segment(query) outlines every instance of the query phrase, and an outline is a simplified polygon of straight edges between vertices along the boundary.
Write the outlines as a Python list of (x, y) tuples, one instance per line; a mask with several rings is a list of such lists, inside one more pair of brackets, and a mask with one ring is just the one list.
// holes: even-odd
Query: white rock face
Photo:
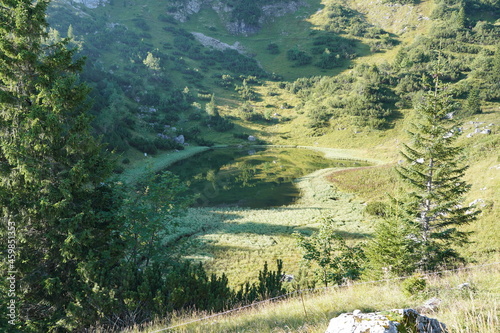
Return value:
[(363, 333), (367, 332), (374, 333), (397, 333), (397, 329), (396, 324), (385, 317), (385, 316), (373, 313), (363, 314), (357, 310), (352, 313), (348, 313), (342, 314), (336, 318), (332, 319), (325, 333)]
[[(430, 318), (421, 315), (416, 311), (412, 309), (400, 309), (389, 311), (392, 315), (387, 315), (379, 313), (362, 313), (358, 309), (352, 313), (345, 313), (331, 320), (326, 333), (398, 333), (398, 328), (417, 333), (447, 333), (446, 326), (435, 319)], [(399, 318), (400, 322), (387, 318), (389, 317)]]
[(200, 43), (206, 47), (210, 47), (218, 50), (222, 50), (231, 49), (235, 50), (241, 54), (245, 54), (246, 53), (244, 47), (238, 42), (236, 42), (232, 45), (222, 42), (216, 39), (197, 32), (191, 32), (194, 36)]
[(198, 13), (200, 11), (203, 4), (203, 0), (190, 0), (182, 4), (178, 11), (173, 14), (174, 18), (179, 21), (182, 22), (186, 22), (188, 18), (190, 15)]
[(67, 2), (74, 3), (80, 3), (84, 5), (89, 8), (93, 8), (92, 9), (99, 7), (97, 6), (103, 6), (107, 4), (109, 0), (70, 0)]

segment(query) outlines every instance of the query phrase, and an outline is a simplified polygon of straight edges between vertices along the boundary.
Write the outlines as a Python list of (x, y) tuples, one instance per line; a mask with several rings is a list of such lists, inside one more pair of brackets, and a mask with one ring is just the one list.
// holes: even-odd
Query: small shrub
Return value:
[(227, 119), (220, 116), (215, 116), (217, 117), (210, 117), (210, 118), (207, 122), (207, 126), (209, 126), (213, 129), (218, 132), (225, 132), (230, 130), (234, 128), (234, 124), (230, 121)]
[(414, 296), (418, 294), (423, 292), (426, 288), (427, 287), (427, 283), (425, 279), (421, 276), (419, 275), (415, 275), (413, 276), (408, 278), (403, 281), (401, 286), (404, 293), (408, 296)]
[(203, 100), (210, 101), (212, 97), (212, 94), (208, 94), (198, 93), (197, 97), (201, 100)]
[(201, 146), (205, 146), (210, 147), (214, 145), (214, 142), (195, 136), (197, 137), (193, 137), (192, 139), (197, 145)]
[(176, 25), (178, 24), (174, 17), (169, 15), (160, 14), (158, 17), (158, 21), (159, 20), (166, 23), (170, 23)]
[(369, 202), (365, 208), (365, 212), (370, 215), (383, 217), (387, 215), (386, 210), (387, 212), (387, 206), (385, 203), (376, 201), (377, 202)]
[(160, 138), (156, 138), (153, 143), (154, 143), (155, 147), (160, 150), (171, 150), (175, 149), (182, 150), (184, 149), (184, 146), (172, 140), (168, 140)]
[(123, 166), (119, 165), (117, 166), (115, 166), (115, 168), (113, 170), (114, 173), (119, 174), (123, 173), (125, 170), (125, 168)]
[(144, 31), (149, 31), (151, 29), (149, 25), (147, 23), (145, 19), (141, 18), (136, 18), (134, 19), (133, 19), (135, 26), (139, 28)]
[(294, 49), (291, 49), (287, 51), (287, 59), (294, 62), (296, 66), (303, 66), (311, 63), (312, 61), (312, 57), (305, 52)]
[(195, 112), (197, 113), (193, 113), (188, 116), (188, 120), (192, 121), (196, 121), (201, 119), (202, 117), (201, 113)]
[(268, 45), (266, 49), (270, 54), (278, 54), (280, 53), (278, 45), (275, 43), (272, 43), (268, 44)]
[(249, 136), (249, 134), (243, 133), (235, 133), (234, 132), (233, 137), (238, 139), (247, 140)]

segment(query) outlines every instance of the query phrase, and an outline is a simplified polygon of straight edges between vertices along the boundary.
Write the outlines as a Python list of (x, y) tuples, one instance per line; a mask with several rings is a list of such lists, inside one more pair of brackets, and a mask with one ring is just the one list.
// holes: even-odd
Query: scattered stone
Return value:
[(432, 298), (428, 300), (422, 305), (422, 306), (417, 309), (419, 313), (427, 314), (436, 312), (442, 302), (442, 300), (437, 298)]
[(462, 290), (471, 289), (471, 287), (470, 283), (463, 283), (459, 285), (458, 284), (457, 289)]
[(184, 144), (185, 140), (184, 136), (182, 135), (177, 136), (174, 140), (175, 142), (180, 144)]
[(282, 274), (280, 281), (283, 282), (290, 282), (294, 280), (294, 275), (286, 274)]
[(485, 129), (480, 132), (482, 134), (491, 134), (491, 130), (489, 129)]
[(248, 141), (252, 141), (252, 142), (256, 141), (256, 137), (251, 135), (248, 137)]
[(484, 206), (484, 200), (480, 198), (478, 199), (477, 199), (473, 201), (469, 204), (469, 207), (480, 205), (480, 206)]
[(429, 318), (425, 316), (420, 315), (416, 310), (410, 309), (404, 309), (402, 314), (404, 318), (402, 323), (403, 327), (408, 328), (412, 331), (416, 333), (448, 333), (445, 323), (441, 323), (437, 320), (433, 318)]
[(157, 136), (160, 138), (165, 140), (169, 140), (170, 138), (170, 137), (162, 133), (158, 133)]
[(235, 50), (239, 53), (243, 55), (246, 55), (246, 51), (244, 47), (238, 42), (236, 42), (232, 45), (230, 45), (214, 38), (210, 37), (198, 32), (191, 32), (194, 36), (200, 43), (206, 47), (208, 47), (219, 50), (223, 50), (230, 49)]

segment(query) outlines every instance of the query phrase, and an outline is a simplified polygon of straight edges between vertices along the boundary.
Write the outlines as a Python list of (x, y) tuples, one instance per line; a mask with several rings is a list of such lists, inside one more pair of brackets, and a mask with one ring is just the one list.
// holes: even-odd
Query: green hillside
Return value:
[[(212, 321), (202, 321), (174, 330), (181, 332), (323, 332), (330, 317), (359, 308), (366, 312), (417, 306), (430, 297), (442, 297), (446, 306), (434, 315), (451, 326), (451, 332), (493, 332), (498, 324), (500, 237), (497, 231), (500, 223), (500, 2), (493, 0), (362, 1), (358, 0), (249, 1), (243, 0), (110, 0), (92, 9), (74, 0), (53, 0), (48, 10), (49, 42), (71, 37), (70, 43), (87, 62), (79, 79), (91, 87), (92, 133), (100, 137), (116, 162), (112, 182), (121, 192), (117, 197), (123, 205), (115, 217), (125, 226), (114, 235), (135, 245), (124, 257), (125, 267), (114, 276), (114, 285), (128, 284), (117, 292), (99, 295), (104, 306), (95, 310), (105, 328), (116, 331), (142, 324), (151, 332), (231, 308), (299, 290), (331, 287), (324, 291), (261, 306)], [(464, 181), (471, 185), (461, 205), (481, 210), (476, 221), (451, 232), (470, 232), (470, 243), (449, 247), (466, 261), (437, 264), (436, 269), (479, 267), (428, 278), (424, 290), (407, 293), (397, 277), (388, 283), (360, 284), (383, 276), (370, 274), (368, 259), (351, 262), (376, 236), (377, 227), (400, 214), (393, 198), (404, 200), (414, 191), (398, 177), (395, 167), (405, 164), (400, 152), (413, 143), (408, 133), (418, 121), (417, 109), (435, 82), (442, 83), (454, 112), (440, 118), (459, 122), (452, 133), (461, 132), (455, 144), (463, 149)], [(362, 167), (347, 165), (318, 170), (293, 181), (302, 196), (289, 206), (255, 209), (229, 205), (193, 208), (184, 187), (172, 174), (155, 174), (174, 163), (210, 149), (229, 147), (251, 148), (268, 146), (301, 148), (300, 155), (278, 159), (266, 155), (266, 163), (248, 162), (219, 168), (231, 175), (239, 168), (257, 177), (279, 179), (276, 169), (293, 165), (305, 169), (305, 155), (319, 152), (332, 159), (351, 159), (365, 163)], [(311, 239), (327, 226), (336, 234), (334, 254), (343, 266), (326, 279), (315, 262), (305, 256), (304, 239)], [(215, 172), (207, 169), (196, 176), (218, 184)], [(475, 287), (466, 293), (454, 289), (455, 285), (471, 281)], [(291, 284), (280, 281), (282, 272), (296, 276)], [(354, 283), (353, 287), (330, 288), (340, 282)], [(350, 264), (349, 272), (341, 271)]]

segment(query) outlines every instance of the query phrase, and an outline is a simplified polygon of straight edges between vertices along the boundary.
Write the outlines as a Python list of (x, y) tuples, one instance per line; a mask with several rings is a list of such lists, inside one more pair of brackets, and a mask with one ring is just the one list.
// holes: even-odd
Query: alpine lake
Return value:
[(300, 197), (300, 191), (295, 185), (297, 179), (320, 169), (361, 167), (371, 165), (367, 162), (359, 160), (338, 160), (325, 158), (321, 152), (302, 148), (261, 148), (247, 147), (245, 148), (218, 148), (207, 151), (175, 163), (166, 169), (178, 176), (188, 185), (191, 193), (195, 195), (194, 207), (235, 206), (253, 208), (268, 208), (284, 206), (292, 204)]

